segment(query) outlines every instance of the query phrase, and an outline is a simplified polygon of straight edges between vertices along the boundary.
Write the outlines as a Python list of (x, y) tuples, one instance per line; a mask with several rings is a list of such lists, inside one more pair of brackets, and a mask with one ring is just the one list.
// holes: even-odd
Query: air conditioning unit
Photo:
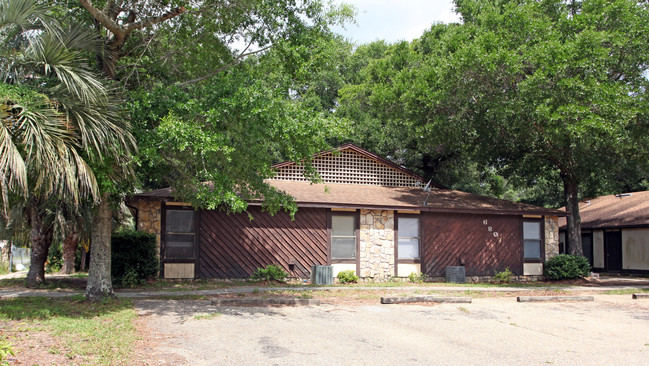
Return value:
[(446, 282), (453, 283), (466, 283), (466, 277), (465, 266), (446, 266), (445, 272)]
[(329, 285), (333, 284), (333, 267), (325, 265), (312, 265), (311, 268), (311, 284), (318, 285)]

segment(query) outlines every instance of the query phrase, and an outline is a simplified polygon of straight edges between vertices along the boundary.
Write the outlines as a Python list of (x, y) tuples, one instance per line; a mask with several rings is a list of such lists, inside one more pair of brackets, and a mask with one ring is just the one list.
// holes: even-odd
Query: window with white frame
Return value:
[(356, 215), (331, 214), (331, 259), (356, 259)]
[(524, 221), (523, 224), (524, 259), (541, 260), (542, 256), (542, 241), (541, 230), (542, 226), (540, 221)]
[(420, 221), (418, 217), (398, 217), (398, 248), (397, 250), (399, 259), (420, 259)]
[(191, 210), (187, 210), (167, 209), (165, 220), (165, 246), (164, 255), (165, 259), (194, 259), (195, 233), (194, 224), (195, 226), (195, 211)]

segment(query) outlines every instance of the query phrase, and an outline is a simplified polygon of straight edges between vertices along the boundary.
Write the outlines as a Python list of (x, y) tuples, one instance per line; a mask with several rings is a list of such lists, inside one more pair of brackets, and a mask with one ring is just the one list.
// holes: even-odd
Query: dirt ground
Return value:
[(256, 365), (351, 364), (358, 365), (391, 364), (433, 364), (437, 365), (478, 364), (525, 364), (586, 365), (645, 364), (649, 353), (649, 300), (632, 300), (630, 295), (598, 295), (592, 303), (517, 303), (513, 297), (490, 297), (474, 299), (472, 304), (404, 305), (381, 305), (373, 299), (345, 300), (339, 299), (319, 306), (268, 308), (246, 307), (217, 307), (204, 300), (137, 300), (136, 306), (151, 340), (146, 351), (151, 365), (216, 365), (237, 364)]

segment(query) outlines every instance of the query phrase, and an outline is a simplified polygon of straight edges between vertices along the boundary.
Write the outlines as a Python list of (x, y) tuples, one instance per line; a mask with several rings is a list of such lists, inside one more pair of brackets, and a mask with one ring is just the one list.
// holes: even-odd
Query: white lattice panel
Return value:
[[(345, 150), (337, 154), (328, 154), (314, 158), (313, 165), (315, 167), (324, 183), (335, 183), (354, 184), (407, 187), (413, 187), (422, 184), (419, 180), (410, 175), (350, 150)], [(304, 172), (304, 167), (298, 164), (292, 164), (276, 169), (274, 180), (307, 181), (303, 174)]]

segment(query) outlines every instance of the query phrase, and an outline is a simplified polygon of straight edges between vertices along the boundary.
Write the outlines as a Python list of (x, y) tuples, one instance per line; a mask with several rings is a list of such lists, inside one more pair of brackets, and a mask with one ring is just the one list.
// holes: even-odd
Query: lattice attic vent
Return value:
[[(411, 187), (422, 185), (420, 180), (404, 172), (389, 166), (350, 150), (344, 150), (337, 154), (328, 154), (320, 156), (314, 158), (313, 165), (318, 172), (320, 177), (324, 183), (333, 183), (354, 184), (388, 186)], [(309, 181), (304, 176), (304, 167), (298, 164), (291, 164), (276, 169), (276, 174), (273, 180), (303, 181)]]

